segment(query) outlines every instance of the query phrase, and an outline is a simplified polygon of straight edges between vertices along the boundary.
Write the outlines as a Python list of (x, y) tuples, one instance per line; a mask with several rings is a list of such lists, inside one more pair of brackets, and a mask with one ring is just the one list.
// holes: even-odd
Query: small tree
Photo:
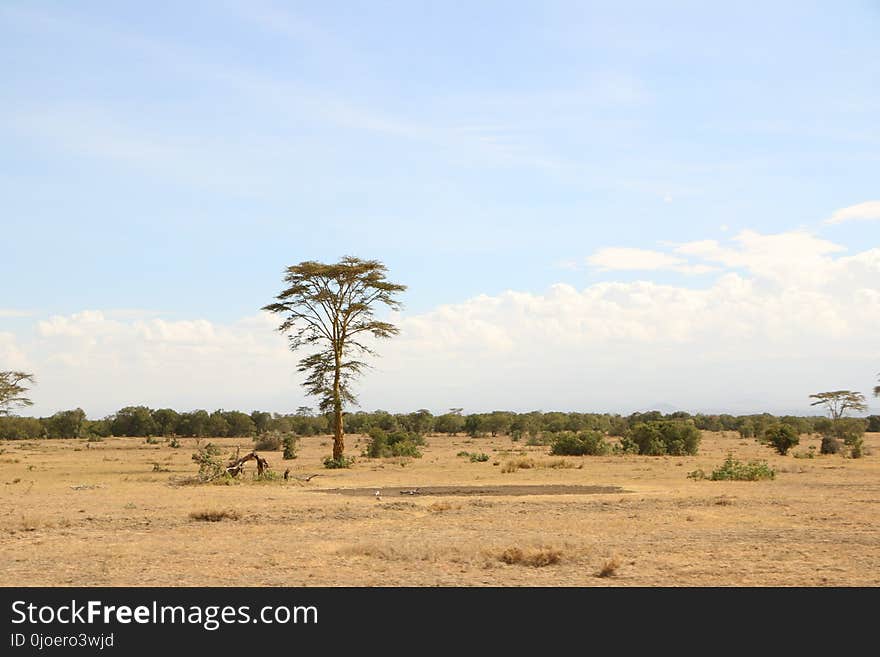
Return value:
[[(880, 397), (880, 385), (876, 385), (873, 390), (874, 396), (879, 397)], [(880, 375), (878, 375), (878, 380), (880, 380)]]
[(313, 347), (316, 351), (300, 360), (298, 371), (308, 373), (305, 385), (307, 394), (319, 397), (321, 413), (332, 413), (334, 438), (332, 462), (342, 462), (344, 449), (343, 408), (357, 401), (350, 386), (352, 381), (367, 365), (358, 358), (375, 352), (363, 342), (363, 337), (388, 338), (398, 333), (399, 329), (392, 324), (374, 319), (374, 307), (380, 303), (391, 309), (399, 309), (401, 305), (394, 296), (407, 288), (386, 279), (387, 268), (380, 261), (346, 257), (335, 264), (306, 261), (287, 268), (284, 279), (287, 286), (276, 298), (276, 302), (265, 306), (263, 310), (279, 314), (284, 318), (278, 330), (288, 336), (291, 350)]
[(295, 434), (289, 433), (284, 436), (282, 440), (283, 450), (283, 459), (288, 460), (297, 459), (296, 450), (296, 438)]
[(848, 411), (863, 412), (867, 410), (867, 406), (864, 395), (860, 393), (847, 390), (840, 390), (838, 391), (824, 392), (810, 395), (810, 399), (816, 399), (810, 406), (824, 405), (832, 420), (836, 421), (845, 416)]
[(606, 442), (603, 433), (593, 430), (588, 430), (577, 433), (570, 431), (560, 432), (554, 435), (550, 453), (554, 455), (570, 455), (574, 456), (589, 455), (604, 455), (610, 452), (610, 447)]
[(847, 390), (841, 390), (814, 394), (809, 397), (816, 400), (810, 406), (824, 405), (831, 418), (831, 426), (830, 431), (824, 433), (820, 448), (820, 454), (837, 454), (841, 449), (840, 442), (841, 438), (853, 448), (853, 452), (856, 457), (861, 456), (861, 447), (860, 434), (856, 435), (849, 430), (846, 413), (850, 411), (863, 412), (867, 410), (867, 405), (863, 394)]
[(34, 383), (34, 375), (19, 371), (2, 371), (0, 374), (0, 416), (10, 415), (13, 408), (27, 406), (31, 406), (33, 403), (25, 394)]
[(621, 441), (622, 448), (626, 451), (631, 451), (644, 455), (671, 455), (676, 456), (697, 454), (701, 438), (701, 434), (692, 421), (658, 420), (659, 421), (640, 422), (634, 425), (627, 433)]
[(799, 435), (796, 429), (789, 424), (779, 423), (766, 428), (762, 436), (764, 442), (775, 449), (781, 455), (786, 455), (791, 448), (799, 443)]

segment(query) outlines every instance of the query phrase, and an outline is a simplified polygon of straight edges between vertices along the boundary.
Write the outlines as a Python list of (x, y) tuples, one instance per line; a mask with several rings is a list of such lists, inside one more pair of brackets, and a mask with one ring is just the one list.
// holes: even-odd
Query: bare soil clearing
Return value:
[[(193, 439), (182, 439), (179, 449), (134, 438), (114, 438), (87, 446), (82, 440), (0, 442), (0, 573), (4, 585), (91, 586), (252, 586), (879, 586), (880, 578), (880, 434), (866, 434), (866, 458), (780, 456), (764, 446), (733, 433), (704, 433), (699, 455), (684, 457), (611, 456), (601, 457), (550, 457), (547, 447), (525, 445), (506, 436), (479, 438), (431, 436), (422, 459), (358, 459), (350, 470), (325, 470), (321, 462), (331, 451), (330, 437), (303, 438), (297, 460), (283, 461), (280, 452), (262, 452), (276, 473), (291, 469), (290, 480), (252, 481), (253, 467), (234, 485), (173, 486), (171, 482), (195, 474)], [(776, 480), (752, 482), (691, 480), (686, 475), (697, 468), (710, 473), (730, 452), (739, 460), (764, 459), (777, 470)], [(218, 439), (225, 454), (252, 447), (246, 439)], [(348, 454), (357, 456), (367, 443), (365, 437), (347, 436)], [(806, 436), (793, 451), (802, 455), (820, 439)], [(473, 462), (459, 453), (486, 452), (489, 461)], [(610, 561), (618, 564), (611, 576), (597, 576)], [(528, 461), (529, 468), (508, 470), (506, 463)], [(421, 494), (400, 494), (418, 488)]]

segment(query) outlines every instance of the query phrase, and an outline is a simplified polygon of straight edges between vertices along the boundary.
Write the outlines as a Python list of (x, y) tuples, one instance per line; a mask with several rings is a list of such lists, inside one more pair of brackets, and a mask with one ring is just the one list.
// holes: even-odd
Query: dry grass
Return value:
[(614, 556), (605, 561), (601, 568), (594, 575), (599, 578), (606, 578), (614, 576), (621, 565), (620, 557)]
[(583, 469), (583, 464), (562, 458), (539, 460), (534, 459), (530, 457), (523, 457), (505, 462), (501, 469), (501, 473), (512, 473), (522, 469), (526, 470), (531, 469)]
[(534, 459), (526, 457), (505, 462), (501, 469), (501, 473), (513, 473), (521, 469), (531, 469), (535, 467), (535, 463)]
[[(321, 462), (330, 452), (328, 436), (302, 438), (295, 472), (323, 474), (302, 487), (285, 480), (256, 483), (247, 478), (232, 485), (168, 485), (195, 474), (192, 439), (183, 440), (183, 449), (143, 445), (142, 439), (109, 438), (77, 453), (84, 441), (68, 440), (1, 442), (0, 447), (20, 461), (0, 463), (0, 552), (7, 586), (229, 586), (228, 563), (234, 562), (243, 583), (259, 586), (880, 586), (880, 545), (875, 539), (880, 520), (880, 433), (867, 434), (865, 441), (875, 454), (858, 459), (819, 455), (810, 461), (780, 456), (755, 441), (742, 441), (739, 436), (705, 432), (699, 455), (672, 458), (614, 455), (591, 457), (550, 457), (548, 446), (526, 448), (504, 436), (475, 439), (468, 450), (503, 456), (500, 461), (532, 461), (513, 475), (454, 456), (463, 446), (461, 437), (433, 436), (423, 455), (402, 467), (394, 462), (359, 458), (351, 469), (326, 471)], [(739, 460), (765, 459), (779, 473), (774, 481), (696, 483), (685, 476), (697, 468), (709, 471), (730, 452)], [(351, 488), (421, 489), (421, 495), (406, 498), (330, 495), (320, 491)], [(620, 487), (616, 493), (549, 495), (543, 490), (584, 485)], [(189, 519), (190, 511), (238, 509), (240, 522)], [(467, 489), (534, 485), (534, 492), (517, 496), (467, 493)], [(627, 555), (616, 576), (596, 577), (611, 555)], [(432, 496), (425, 492), (437, 487), (461, 487), (462, 495)], [(209, 438), (228, 454), (240, 440)], [(801, 437), (801, 449), (818, 448), (818, 437)], [(277, 455), (268, 458), (276, 473), (289, 466)], [(172, 473), (148, 472), (155, 461)], [(551, 566), (538, 567), (556, 553), (559, 560)]]
[(240, 514), (234, 509), (206, 509), (202, 510), (190, 512), (189, 517), (190, 519), (198, 521), (217, 522), (225, 520), (232, 520), (236, 521), (240, 519)]
[(559, 563), (562, 558), (562, 551), (553, 547), (544, 547), (523, 549), (518, 547), (510, 547), (502, 551), (498, 556), (499, 560), (509, 565), (521, 565), (535, 567), (543, 567)]
[(32, 532), (40, 530), (50, 530), (58, 528), (67, 528), (71, 526), (70, 520), (66, 518), (54, 519), (41, 515), (30, 513), (22, 513), (5, 523), (7, 531), (11, 534), (18, 532)]
[(427, 506), (428, 510), (434, 513), (441, 513), (447, 511), (461, 508), (461, 504), (454, 504), (445, 500), (440, 502), (434, 502)]

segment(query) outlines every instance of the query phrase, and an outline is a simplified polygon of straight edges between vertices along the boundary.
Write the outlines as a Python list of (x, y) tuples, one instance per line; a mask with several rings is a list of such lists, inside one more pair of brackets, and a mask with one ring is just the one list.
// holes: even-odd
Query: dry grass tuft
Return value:
[(336, 550), (336, 554), (347, 557), (363, 557), (383, 561), (406, 563), (424, 562), (435, 563), (468, 563), (473, 559), (473, 555), (456, 547), (407, 542), (396, 544), (381, 542), (369, 542), (343, 546)]
[(190, 519), (198, 521), (217, 522), (224, 520), (240, 520), (240, 514), (236, 511), (231, 509), (227, 510), (208, 509), (206, 510), (194, 511), (189, 514)]
[(542, 468), (561, 469), (579, 469), (584, 466), (581, 464), (576, 464), (570, 460), (568, 460), (561, 458), (552, 459), (538, 463), (536, 467)]
[(461, 505), (457, 504), (453, 504), (446, 501), (440, 502), (435, 502), (431, 504), (427, 507), (430, 512), (439, 513), (455, 509), (461, 508)]
[(528, 457), (525, 457), (506, 461), (501, 470), (502, 473), (512, 473), (521, 469), (525, 470), (532, 469), (569, 469), (582, 468), (583, 464), (577, 464), (572, 461), (561, 458), (544, 460), (538, 460)]
[(411, 510), (417, 508), (416, 504), (412, 502), (403, 501), (394, 502), (385, 503), (380, 506), (386, 510)]
[(68, 527), (71, 523), (66, 519), (62, 519), (61, 523), (56, 523), (45, 517), (29, 514), (21, 514), (17, 519), (10, 522), (7, 526), (10, 533), (14, 534), (18, 532), (31, 532), (39, 530), (51, 529), (59, 525), (63, 527)]
[(562, 551), (555, 547), (544, 547), (534, 548), (525, 550), (518, 547), (513, 547), (503, 550), (498, 556), (499, 560), (509, 565), (521, 565), (535, 567), (542, 567), (559, 563), (562, 557)]
[(505, 473), (513, 473), (520, 469), (531, 469), (535, 467), (535, 461), (527, 457), (507, 461), (502, 467), (500, 472)]
[(595, 574), (596, 577), (605, 578), (614, 576), (621, 564), (619, 557), (614, 556), (606, 561), (605, 562), (602, 567)]

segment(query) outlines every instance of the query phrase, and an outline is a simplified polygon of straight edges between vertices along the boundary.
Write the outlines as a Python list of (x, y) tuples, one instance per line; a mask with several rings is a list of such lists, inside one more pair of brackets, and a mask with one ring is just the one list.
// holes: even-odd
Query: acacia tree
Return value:
[(863, 412), (867, 410), (864, 394), (847, 390), (841, 390), (819, 393), (810, 395), (810, 399), (816, 399), (810, 406), (824, 405), (829, 413), (833, 421), (837, 421), (844, 417), (847, 411), (852, 411)]
[(0, 374), (0, 416), (4, 416), (9, 415), (14, 407), (31, 406), (33, 402), (24, 395), (34, 382), (34, 375), (19, 371), (2, 371)]
[(290, 349), (311, 348), (316, 350), (299, 361), (298, 371), (308, 373), (304, 386), (308, 394), (319, 398), (321, 412), (332, 413), (334, 430), (333, 461), (342, 461), (344, 447), (343, 409), (346, 405), (357, 403), (350, 384), (367, 366), (360, 358), (375, 352), (363, 342), (365, 337), (388, 338), (400, 332), (394, 324), (374, 319), (374, 309), (379, 303), (396, 310), (402, 306), (394, 297), (407, 287), (386, 280), (387, 266), (376, 260), (365, 260), (347, 256), (334, 264), (307, 261), (288, 267), (284, 277), (286, 287), (276, 298), (276, 302), (262, 308), (285, 317), (277, 329), (288, 336)]
[[(875, 396), (878, 397), (880, 397), (880, 385), (876, 386), (875, 386), (873, 391)], [(878, 381), (880, 381), (880, 378), (878, 378)], [(880, 375), (877, 376), (880, 377)]]
[(847, 411), (863, 412), (868, 410), (864, 394), (847, 390), (838, 390), (810, 395), (815, 401), (811, 405), (824, 405), (831, 417), (830, 435), (827, 431), (821, 440), (820, 453), (825, 454), (839, 453), (840, 447), (839, 439), (843, 438), (844, 444), (851, 446), (851, 456), (856, 459), (862, 455), (862, 446), (864, 426), (860, 421), (845, 418)]

